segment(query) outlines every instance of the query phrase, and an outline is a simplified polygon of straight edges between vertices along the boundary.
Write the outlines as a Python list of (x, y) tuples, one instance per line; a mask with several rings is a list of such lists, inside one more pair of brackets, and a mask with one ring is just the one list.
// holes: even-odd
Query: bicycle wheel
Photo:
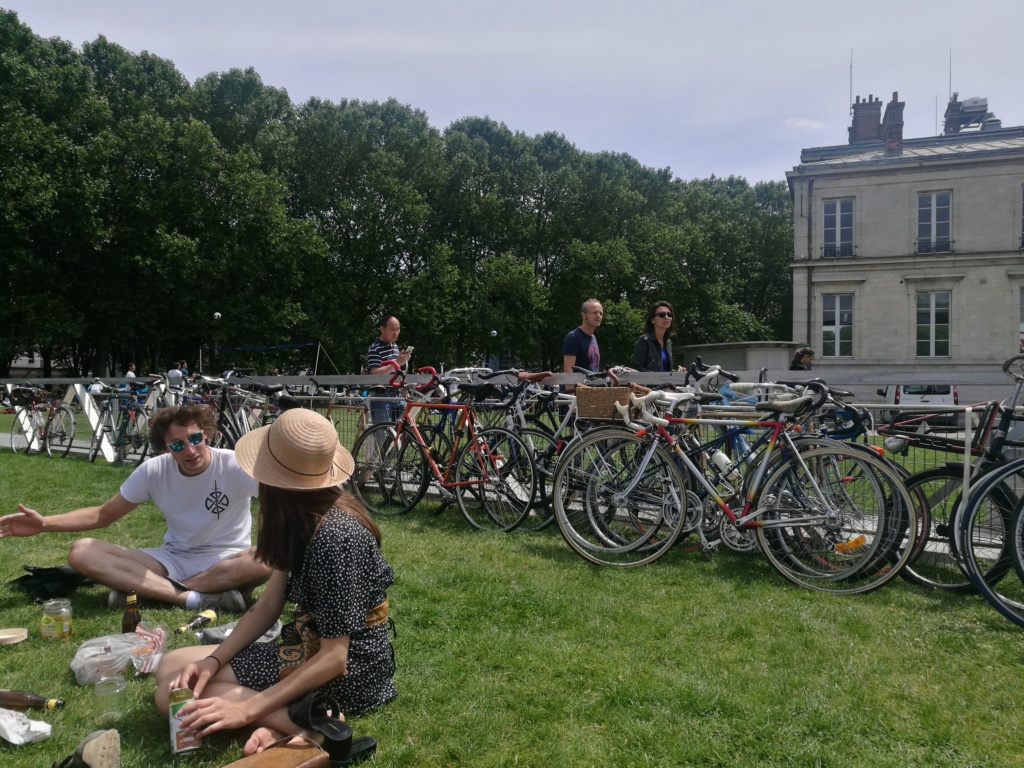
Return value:
[(52, 457), (65, 457), (69, 451), (75, 436), (76, 425), (74, 416), (70, 409), (65, 406), (61, 406), (54, 409), (47, 422), (45, 433), (45, 442), (47, 453)]
[(140, 463), (144, 459), (148, 445), (148, 418), (143, 409), (139, 408), (133, 411), (124, 411), (124, 420), (118, 433), (118, 440), (115, 453), (117, 461), (123, 465)]
[[(35, 431), (34, 422), (31, 409), (18, 408), (11, 426), (10, 435), (10, 444), (11, 448), (14, 453), (28, 453), (34, 439)], [(27, 436), (24, 429), (25, 424), (32, 424), (33, 426)]]
[(850, 447), (839, 445), (805, 448), (773, 470), (759, 489), (758, 503), (762, 526), (758, 530), (758, 541), (769, 562), (789, 581), (810, 589), (835, 593), (861, 593), (876, 589), (894, 578), (909, 558), (917, 527), (910, 500), (898, 477), (880, 459)]
[[(957, 550), (974, 585), (1001, 614), (1018, 626), (1024, 627), (1024, 542), (1024, 463), (1024, 459), (1017, 459), (984, 475), (971, 489), (965, 505), (954, 518)], [(1012, 567), (1017, 578), (1004, 578), (996, 585), (983, 575), (992, 571), (1006, 571)]]
[(103, 434), (110, 434), (109, 417), (109, 412), (102, 412), (98, 424), (91, 437), (87, 456), (90, 462), (94, 462), (100, 451), (100, 447)]
[(522, 530), (534, 531), (546, 528), (554, 523), (552, 492), (555, 467), (560, 449), (565, 446), (549, 434), (541, 430), (532, 428), (524, 428), (519, 431), (519, 435), (530, 451), (538, 474), (536, 496), (528, 514), (519, 527)]
[(411, 511), (425, 495), (428, 481), (426, 458), (414, 445), (410, 451), (404, 450), (411, 441), (406, 431), (396, 434), (394, 426), (387, 424), (377, 424), (365, 430), (353, 448), (354, 470), (349, 482), (353, 493), (373, 515), (386, 517), (405, 514)]
[[(928, 515), (914, 552), (903, 573), (904, 578), (923, 586), (959, 592), (975, 592), (975, 587), (970, 577), (958, 561), (953, 525), (953, 521), (962, 501), (963, 468), (951, 465), (926, 470), (914, 474), (905, 481), (908, 492), (916, 494), (924, 501)], [(991, 525), (976, 530), (975, 535), (988, 537), (984, 545), (988, 550), (1009, 544), (1004, 535), (1010, 528), (1010, 511), (1013, 506), (1013, 494), (1007, 487), (997, 485), (989, 493)], [(997, 583), (1006, 573), (1009, 564), (1000, 552), (995, 557), (983, 559), (987, 564), (984, 578), (991, 584)], [(995, 515), (1001, 516), (997, 525)]]
[[(421, 426), (421, 434), (430, 456), (443, 474), (449, 463), (453, 463), (453, 444), (446, 431), (433, 428), (429, 428), (424, 432)], [(427, 514), (437, 515), (447, 509), (454, 500), (454, 495), (443, 488), (440, 497), (435, 504), (426, 508)], [(402, 465), (414, 463), (413, 453), (418, 453), (420, 449), (416, 445), (410, 438), (403, 447), (403, 452), (409, 452), (408, 456), (399, 457)], [(428, 479), (428, 489), (430, 486), (429, 480), (432, 474), (428, 463), (424, 458), (424, 466)], [(439, 487), (435, 484), (435, 490)]]
[(687, 499), (685, 479), (673, 457), (650, 437), (641, 438), (629, 431), (601, 431), (574, 443), (559, 459), (554, 478), (552, 492), (556, 522), (563, 537), (572, 549), (586, 560), (599, 564), (625, 567), (642, 565), (658, 558), (674, 544), (684, 527)]
[(537, 475), (530, 450), (518, 436), (503, 428), (490, 428), (477, 433), (475, 440), (471, 439), (461, 448), (456, 463), (454, 478), (456, 498), (460, 508), (469, 523), (475, 528), (508, 532), (519, 526), (531, 509), (536, 491)]

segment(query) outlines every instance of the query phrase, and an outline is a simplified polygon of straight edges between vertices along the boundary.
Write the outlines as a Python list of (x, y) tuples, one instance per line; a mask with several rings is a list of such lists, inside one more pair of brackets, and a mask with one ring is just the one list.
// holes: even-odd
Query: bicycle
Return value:
[[(922, 499), (927, 513), (920, 540), (904, 573), (906, 578), (922, 586), (956, 592), (975, 592), (974, 580), (964, 567), (958, 552), (955, 518), (962, 504), (965, 461), (952, 461), (911, 474), (905, 481), (908, 491)], [(913, 445), (971, 457), (969, 470), (972, 485), (1012, 459), (1011, 450), (1024, 448), (1024, 441), (1010, 439), (1012, 423), (1021, 419), (1014, 414), (1013, 405), (1017, 403), (1024, 387), (1024, 354), (1004, 360), (1003, 371), (1012, 377), (1014, 387), (1003, 408), (997, 402), (987, 403), (982, 411), (975, 439), (969, 447), (961, 439), (911, 431), (933, 414), (919, 413), (879, 429), (879, 434), (891, 438), (885, 442), (888, 449), (903, 452)], [(1004, 482), (994, 484), (987, 492), (989, 505), (988, 524), (975, 530), (974, 537), (985, 536), (984, 546), (993, 551), (1001, 551), (1011, 544), (1005, 533), (1011, 529), (1016, 492)], [(989, 584), (997, 584), (1008, 572), (1008, 562), (1001, 554), (978, 561), (986, 563), (985, 578)], [(973, 546), (983, 546), (977, 537)]]
[[(424, 402), (407, 398), (402, 414), (394, 424), (375, 424), (363, 432), (353, 449), (355, 468), (350, 482), (353, 492), (372, 514), (380, 516), (404, 515), (413, 510), (424, 497), (432, 480), (442, 502), (450, 503), (454, 499), (471, 527), (483, 530), (512, 531), (529, 512), (536, 489), (536, 471), (529, 450), (518, 436), (502, 428), (481, 428), (471, 402)], [(450, 412), (456, 416), (454, 439), (448, 456), (435, 455), (417, 421), (417, 412), (428, 409), (435, 412)], [(404, 375), (395, 373), (389, 385), (396, 388), (404, 385)]]
[(148, 453), (149, 443), (148, 417), (145, 408), (138, 398), (138, 391), (146, 386), (146, 383), (131, 384), (127, 393), (122, 392), (111, 386), (99, 382), (103, 387), (103, 391), (92, 395), (94, 399), (102, 400), (97, 426), (93, 433), (88, 451), (88, 460), (93, 463), (99, 453), (103, 438), (107, 435), (113, 448), (115, 462), (122, 464), (141, 463)]
[[(818, 436), (808, 445), (797, 444), (787, 431), (789, 420), (820, 405), (809, 394), (793, 400), (761, 403), (759, 408), (776, 413), (775, 421), (732, 421), (692, 418), (656, 417), (646, 407), (664, 396), (658, 391), (630, 401), (642, 410), (641, 422), (632, 421), (626, 408), (620, 408), (631, 429), (587, 436), (563, 455), (555, 475), (555, 512), (560, 531), (571, 548), (590, 562), (618, 566), (638, 566), (659, 558), (678, 540), (690, 515), (690, 482), (697, 484), (710, 502), (739, 529), (755, 529), (759, 548), (775, 569), (790, 582), (815, 590), (847, 594), (867, 592), (888, 583), (906, 563), (917, 530), (910, 499), (892, 470), (874, 455)], [(769, 434), (739, 512), (732, 510), (715, 487), (666, 428), (670, 425), (715, 425), (760, 427)]]
[(49, 391), (30, 387), (13, 387), (10, 400), (15, 407), (15, 417), (11, 427), (11, 447), (14, 453), (40, 451), (45, 447), (49, 457), (65, 457), (69, 451), (74, 439), (76, 428), (75, 418), (70, 408), (55, 403)]

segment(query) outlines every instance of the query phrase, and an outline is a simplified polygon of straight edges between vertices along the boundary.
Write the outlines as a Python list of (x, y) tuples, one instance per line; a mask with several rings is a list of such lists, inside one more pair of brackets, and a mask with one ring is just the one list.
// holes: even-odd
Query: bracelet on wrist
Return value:
[(218, 658), (211, 654), (204, 658), (213, 660), (217, 663), (218, 667), (215, 673), (219, 672), (222, 666), (221, 662)]

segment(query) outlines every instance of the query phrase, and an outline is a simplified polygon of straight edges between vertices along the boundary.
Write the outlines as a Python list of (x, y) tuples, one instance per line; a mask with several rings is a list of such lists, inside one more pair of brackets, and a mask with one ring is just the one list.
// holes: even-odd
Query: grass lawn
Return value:
[[(1006, 766), (1024, 763), (1024, 635), (979, 598), (926, 591), (900, 581), (870, 595), (841, 598), (791, 587), (758, 557), (678, 550), (645, 568), (618, 570), (589, 566), (566, 548), (557, 531), (487, 535), (474, 531), (451, 509), (437, 518), (418, 514), (382, 522), (385, 555), (397, 572), (390, 596), (397, 628), (398, 699), (380, 710), (352, 720), (356, 733), (379, 738), (378, 766)], [(0, 767), (39, 768), (72, 752), (80, 738), (101, 725), (92, 713), (91, 690), (77, 686), (68, 666), (78, 642), (119, 630), (120, 613), (106, 609), (106, 589), (82, 588), (73, 597), (75, 632), (72, 641), (47, 643), (38, 636), (39, 608), (8, 586), (0, 586), (0, 627), (30, 627), (28, 641), (0, 649), (0, 685), (67, 699), (64, 711), (33, 715), (54, 725), (51, 739), (19, 748), (0, 742)], [(0, 451), (0, 510), (7, 512), (22, 500), (45, 514), (104, 499), (114, 492), (129, 471), (99, 463), (20, 456)], [(151, 704), (153, 677), (129, 679), (130, 715), (121, 722), (124, 766), (221, 766), (240, 755), (241, 739), (228, 737), (209, 739), (200, 752), (171, 760), (166, 723)], [(4, 582), (19, 575), (20, 564), (60, 564), (74, 534), (1, 541)], [(102, 534), (124, 545), (154, 544), (162, 533), (161, 517), (152, 507), (142, 507)], [(174, 627), (190, 616), (185, 610), (143, 608), (143, 616)]]

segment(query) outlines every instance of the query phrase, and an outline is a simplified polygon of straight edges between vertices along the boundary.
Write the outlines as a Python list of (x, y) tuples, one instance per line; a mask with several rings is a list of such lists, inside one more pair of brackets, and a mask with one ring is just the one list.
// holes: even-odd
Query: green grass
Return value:
[[(677, 551), (642, 569), (618, 570), (590, 567), (568, 550), (555, 529), (533, 534), (489, 535), (471, 531), (454, 509), (434, 518), (418, 514), (382, 522), (385, 554), (398, 575), (390, 594), (397, 630), (398, 700), (352, 722), (357, 733), (378, 736), (378, 766), (968, 766), (1019, 765), (1024, 759), (1021, 708), (1024, 689), (1024, 635), (979, 598), (928, 592), (900, 581), (870, 595), (840, 598), (790, 587), (759, 557)], [(38, 637), (38, 610), (21, 593), (0, 586), (0, 626), (29, 626), (31, 638), (18, 646), (0, 647), (1, 684), (68, 699), (64, 711), (37, 715), (55, 726), (52, 739), (19, 748), (0, 743), (0, 766), (37, 768), (71, 752), (80, 738), (99, 726), (91, 712), (91, 690), (77, 686), (68, 666), (79, 641), (118, 630), (120, 613), (107, 610), (103, 588), (82, 588), (74, 596), (74, 639), (47, 644)], [(46, 514), (109, 497), (128, 470), (71, 459), (60, 461), (1, 453), (0, 509), (11, 510), (22, 500)], [(123, 767), (171, 765), (166, 722), (151, 705), (152, 678), (129, 679), (130, 715), (120, 725), (124, 743)], [(2, 540), (4, 581), (18, 575), (19, 565), (60, 563), (74, 535), (53, 535), (35, 539)], [(102, 535), (128, 545), (158, 542), (163, 526), (156, 510), (141, 507)], [(241, 755), (239, 738), (210, 739), (200, 752), (172, 761), (175, 765), (220, 766)], [(173, 627), (189, 617), (184, 610), (148, 608), (143, 616)]]

